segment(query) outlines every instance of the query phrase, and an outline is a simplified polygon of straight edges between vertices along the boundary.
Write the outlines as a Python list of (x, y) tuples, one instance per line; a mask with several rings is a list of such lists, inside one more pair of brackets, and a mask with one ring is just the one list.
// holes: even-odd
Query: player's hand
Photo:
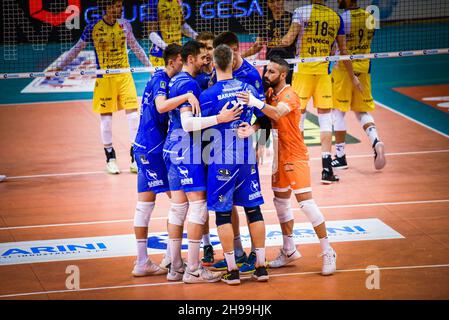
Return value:
[(238, 127), (237, 134), (239, 138), (244, 139), (249, 137), (255, 133), (255, 131), (254, 129), (249, 123), (245, 122)]
[(241, 92), (236, 93), (237, 101), (242, 104), (248, 105), (250, 101), (250, 93), (245, 91)]
[(199, 115), (201, 114), (201, 110), (200, 105), (198, 100), (193, 93), (188, 93), (188, 97), (187, 100), (191, 106), (192, 108), (192, 113), (195, 115)]
[(353, 80), (353, 84), (355, 88), (361, 92), (363, 92), (363, 87), (358, 77), (354, 75)]
[(231, 109), (227, 109), (230, 103), (229, 100), (223, 107), (220, 112), (217, 116), (217, 119), (218, 123), (225, 123), (233, 121), (239, 119), (242, 112), (243, 107), (239, 104), (234, 105)]

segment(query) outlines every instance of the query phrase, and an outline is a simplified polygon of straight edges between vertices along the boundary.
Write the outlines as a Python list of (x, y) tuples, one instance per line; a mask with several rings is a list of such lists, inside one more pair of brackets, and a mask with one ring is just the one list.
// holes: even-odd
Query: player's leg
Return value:
[(213, 247), (210, 240), (209, 221), (209, 214), (205, 223), (203, 227), (202, 243), (203, 247), (203, 257), (201, 260), (203, 266), (209, 266), (213, 265), (214, 261), (214, 252)]
[(332, 163), (332, 167), (337, 170), (347, 169), (348, 167), (345, 150), (345, 144), (347, 131), (345, 117), (346, 113), (341, 111), (335, 108), (332, 112), (333, 121), (334, 125), (333, 124), (335, 139), (335, 143), (336, 155)]
[(255, 249), (254, 250), (256, 255), (255, 268), (252, 278), (258, 281), (268, 281), (268, 273), (266, 269), (265, 246), (265, 225), (261, 211), (260, 206), (256, 206), (254, 207), (244, 207), (247, 216), (248, 222), (248, 226), (251, 237), (251, 240), (254, 245)]
[(334, 175), (332, 167), (332, 158), (331, 154), (332, 148), (332, 112), (331, 114), (332, 106), (332, 81), (330, 75), (316, 75), (314, 80), (309, 80), (315, 82), (314, 92), (313, 97), (315, 106), (318, 111), (318, 117), (320, 129), (320, 133), (322, 154), (322, 165), (323, 169), (321, 182), (324, 184), (330, 184), (334, 182), (339, 181), (338, 177)]
[(101, 127), (100, 125), (101, 131), (101, 136), (104, 147), (105, 155), (106, 155), (107, 171), (112, 174), (119, 174), (120, 172), (116, 160), (116, 155), (114, 147), (113, 149), (112, 136), (112, 117), (113, 119), (112, 113), (106, 113), (100, 115)]
[(311, 223), (319, 239), (322, 252), (321, 255), (323, 259), (322, 275), (330, 275), (334, 273), (336, 269), (336, 263), (337, 255), (333, 248), (330, 246), (328, 238), (324, 216), (323, 215), (315, 202), (312, 197), (312, 192), (306, 192), (304, 193), (296, 193), (295, 196), (299, 204), (301, 210), (306, 216)]
[(385, 167), (386, 163), (385, 152), (385, 144), (380, 140), (374, 120), (370, 112), (374, 111), (375, 106), (371, 90), (371, 79), (370, 74), (361, 74), (359, 77), (361, 83), (364, 89), (363, 93), (355, 92), (354, 97), (354, 104), (352, 110), (355, 111), (356, 116), (370, 140), (374, 153), (374, 163), (375, 169), (380, 170)]
[(119, 93), (117, 102), (118, 110), (124, 109), (126, 112), (129, 127), (131, 147), (130, 150), (131, 162), (130, 167), (130, 171), (137, 174), (137, 168), (132, 149), (132, 145), (134, 142), (137, 132), (139, 124), (139, 119), (138, 108), (139, 106), (135, 84), (133, 78), (131, 74), (124, 74), (119, 76), (115, 80), (116, 84)]

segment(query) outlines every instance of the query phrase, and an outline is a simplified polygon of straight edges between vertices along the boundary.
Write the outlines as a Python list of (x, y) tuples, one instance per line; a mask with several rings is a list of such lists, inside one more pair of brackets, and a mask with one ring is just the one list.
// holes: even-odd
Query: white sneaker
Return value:
[(298, 250), (296, 248), (293, 252), (289, 253), (285, 252), (283, 248), (281, 248), (279, 254), (275, 260), (269, 262), (268, 264), (270, 268), (279, 268), (284, 266), (302, 257), (302, 256)]
[(170, 257), (167, 257), (165, 254), (160, 264), (159, 263), (159, 267), (165, 270), (169, 271), (169, 270), (171, 263)]
[(165, 274), (167, 271), (160, 268), (160, 267), (148, 259), (145, 263), (141, 265), (137, 264), (137, 260), (135, 263), (134, 270), (133, 268), (132, 275), (136, 277), (140, 277), (154, 275), (158, 275)]
[(0, 182), (4, 181), (6, 178), (6, 176), (4, 175), (0, 175)]
[(204, 268), (200, 265), (198, 269), (194, 271), (190, 271), (188, 267), (186, 269), (182, 279), (184, 283), (198, 283), (213, 282), (217, 282), (221, 280), (221, 274), (220, 272), (216, 272), (208, 271), (210, 270)]
[(138, 171), (138, 169), (136, 161), (133, 161), (130, 166), (130, 172), (133, 173), (137, 173)]
[(120, 172), (120, 171), (117, 165), (116, 160), (117, 159), (110, 159), (107, 164), (107, 171), (112, 174), (119, 174)]
[(332, 275), (336, 270), (336, 265), (337, 255), (333, 248), (330, 248), (329, 250), (320, 254), (320, 257), (323, 257), (322, 275), (326, 276), (328, 275)]
[(375, 156), (374, 159), (374, 165), (376, 170), (380, 170), (384, 168), (386, 164), (385, 151), (385, 146), (383, 142), (380, 141), (375, 144), (374, 149)]
[(176, 270), (174, 268), (170, 268), (168, 273), (167, 274), (167, 280), (170, 281), (181, 281), (185, 272), (185, 266), (183, 263), (183, 265), (180, 269)]

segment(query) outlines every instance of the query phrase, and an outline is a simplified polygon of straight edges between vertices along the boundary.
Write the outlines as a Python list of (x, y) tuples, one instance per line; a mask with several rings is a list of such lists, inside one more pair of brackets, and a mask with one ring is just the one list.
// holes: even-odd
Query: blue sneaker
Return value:
[(254, 273), (256, 269), (255, 267), (256, 259), (257, 259), (256, 256), (255, 252), (251, 252), (248, 257), (247, 261), (240, 266), (240, 270), (239, 268), (241, 274), (249, 274)]
[[(211, 266), (209, 269), (213, 271), (227, 271), (227, 264), (225, 259), (219, 261)], [(247, 256), (245, 252), (243, 255), (239, 257), (235, 257), (237, 266), (240, 268), (247, 260)]]

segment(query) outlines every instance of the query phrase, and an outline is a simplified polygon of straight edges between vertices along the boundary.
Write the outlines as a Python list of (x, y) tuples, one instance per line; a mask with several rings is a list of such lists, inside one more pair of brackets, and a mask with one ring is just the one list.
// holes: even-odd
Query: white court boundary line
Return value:
[[(402, 205), (421, 204), (444, 203), (449, 203), (449, 199), (443, 199), (439, 200), (426, 200), (416, 201), (394, 202), (372, 203), (344, 205), (319, 206), (320, 209), (327, 209), (350, 208), (369, 207)], [(85, 222), (66, 223), (60, 224), (34, 225), (25, 226), (5, 227), (0, 228), (0, 231), (23, 229), (45, 228), (56, 227), (77, 226), (86, 225), (107, 224), (131, 222), (135, 219), (123, 219), (119, 220), (105, 220)], [(154, 217), (150, 220), (167, 220), (167, 217)], [(273, 213), (277, 211), (274, 209), (263, 210), (263, 213)], [(300, 208), (292, 208), (292, 211), (300, 211)], [(239, 215), (244, 215), (244, 212), (239, 211)], [(211, 217), (215, 215), (214, 213), (210, 213)]]
[[(104, 287), (80, 288), (79, 290), (57, 290), (49, 291), (31, 292), (14, 294), (0, 295), (0, 298), (5, 298), (25, 296), (38, 295), (44, 295), (62, 293), (75, 293), (93, 291), (101, 291), (106, 290), (119, 289), (149, 287), (164, 286), (185, 284), (182, 282), (170, 282), (166, 282), (156, 283), (138, 284), (130, 285), (114, 286)], [(433, 265), (420, 265), (410, 266), (388, 267), (379, 267), (379, 270), (406, 270), (417, 269), (440, 268), (445, 268), (449, 267), (449, 264), (437, 264)], [(318, 271), (311, 271), (309, 272), (286, 273), (280, 274), (269, 274), (270, 278), (280, 277), (297, 276), (316, 274), (322, 273)], [(336, 273), (361, 272), (366, 272), (366, 269), (344, 269), (340, 270), (337, 270)], [(244, 277), (241, 277), (241, 279), (250, 279), (249, 275)]]
[[(81, 175), (107, 174), (110, 175), (105, 171), (91, 171), (89, 172), (79, 172), (65, 173), (43, 174), (35, 175), (19, 176), (15, 176), (7, 177), (6, 180), (32, 179), (35, 178), (60, 177), (74, 176)], [(405, 152), (387, 153), (386, 152), (385, 156), (398, 156), (413, 155), (417, 155), (443, 153), (448, 153), (449, 149), (442, 149), (440, 150), (418, 151)], [(351, 159), (352, 158), (372, 158), (374, 154), (366, 154), (364, 155), (347, 155), (347, 158)], [(318, 157), (309, 159), (312, 161), (321, 161), (321, 157)], [(127, 170), (123, 170), (120, 172), (130, 173), (129, 169)]]

